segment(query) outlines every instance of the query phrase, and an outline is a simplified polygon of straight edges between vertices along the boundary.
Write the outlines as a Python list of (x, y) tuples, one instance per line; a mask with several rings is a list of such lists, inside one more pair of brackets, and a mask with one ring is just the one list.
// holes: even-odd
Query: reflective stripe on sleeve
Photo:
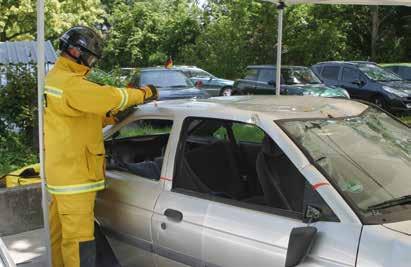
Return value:
[(45, 94), (61, 98), (63, 93), (63, 91), (62, 90), (55, 87), (47, 86), (45, 86)]
[(120, 92), (121, 98), (121, 100), (119, 105), (117, 109), (122, 110), (120, 111), (124, 110), (128, 102), (128, 94), (126, 90), (119, 88), (115, 88)]
[(82, 193), (91, 192), (102, 190), (105, 188), (105, 182), (104, 180), (96, 182), (76, 185), (61, 186), (57, 186), (47, 185), (47, 189), (49, 193), (59, 195), (65, 195)]

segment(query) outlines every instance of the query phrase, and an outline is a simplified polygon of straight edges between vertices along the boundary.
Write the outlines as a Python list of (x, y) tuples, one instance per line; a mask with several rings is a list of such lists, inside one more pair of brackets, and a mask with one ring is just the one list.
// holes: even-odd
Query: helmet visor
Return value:
[(86, 51), (82, 50), (81, 53), (80, 58), (83, 64), (89, 67), (93, 67), (96, 63), (98, 59), (93, 53)]

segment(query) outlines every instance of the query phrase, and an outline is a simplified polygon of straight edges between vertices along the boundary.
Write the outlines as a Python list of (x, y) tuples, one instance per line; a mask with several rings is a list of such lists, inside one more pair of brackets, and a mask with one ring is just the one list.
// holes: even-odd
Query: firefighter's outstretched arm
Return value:
[(63, 93), (63, 98), (68, 109), (73, 109), (87, 113), (91, 113), (104, 116), (110, 111), (116, 112), (121, 111), (131, 106), (141, 104), (148, 100), (156, 99), (157, 95), (156, 89), (151, 87), (146, 86), (144, 87), (134, 89), (126, 88), (119, 88), (97, 84), (86, 80), (81, 80), (74, 85), (72, 90), (68, 90)]

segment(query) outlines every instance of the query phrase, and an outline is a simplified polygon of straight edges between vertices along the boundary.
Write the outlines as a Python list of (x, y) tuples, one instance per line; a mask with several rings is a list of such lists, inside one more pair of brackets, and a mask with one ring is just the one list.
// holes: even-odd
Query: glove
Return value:
[(115, 114), (113, 114), (113, 115), (115, 119), (116, 123), (118, 123), (122, 121), (135, 111), (134, 107), (130, 107), (126, 109)]
[(158, 99), (158, 92), (155, 86), (150, 84), (139, 88), (137, 89), (140, 90), (144, 93), (144, 98), (145, 102), (153, 101)]

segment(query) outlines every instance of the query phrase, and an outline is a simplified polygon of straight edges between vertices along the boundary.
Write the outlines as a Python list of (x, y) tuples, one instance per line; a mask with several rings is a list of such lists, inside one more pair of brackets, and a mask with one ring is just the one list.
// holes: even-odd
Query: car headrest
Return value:
[(264, 138), (262, 145), (262, 152), (266, 155), (272, 157), (276, 157), (280, 156), (284, 154), (280, 147), (268, 136), (266, 135)]

